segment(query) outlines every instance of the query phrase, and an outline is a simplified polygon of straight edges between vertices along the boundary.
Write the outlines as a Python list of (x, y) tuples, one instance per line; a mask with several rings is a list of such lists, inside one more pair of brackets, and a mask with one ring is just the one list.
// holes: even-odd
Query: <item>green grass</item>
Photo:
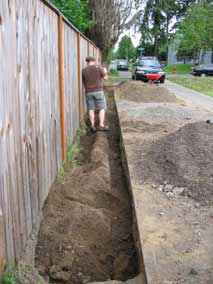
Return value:
[(176, 66), (176, 73), (179, 74), (190, 73), (191, 71), (191, 67), (195, 65), (189, 64), (173, 64), (175, 65), (170, 65), (166, 66), (163, 68), (165, 72), (171, 72), (172, 74), (173, 70), (173, 67)]
[(80, 150), (80, 148), (79, 146), (81, 137), (85, 135), (87, 131), (87, 127), (85, 122), (83, 121), (81, 125), (77, 130), (74, 140), (70, 139), (69, 138), (66, 146), (66, 160), (62, 162), (62, 164), (57, 173), (57, 179), (59, 182), (63, 181), (64, 175), (66, 170), (69, 170), (71, 165), (78, 164), (79, 162), (76, 158), (76, 157)]
[(0, 283), (5, 284), (44, 284), (45, 282), (37, 272), (32, 267), (22, 264), (20, 264), (16, 267), (12, 265), (8, 265), (6, 270), (4, 272), (1, 279), (0, 278)]
[(186, 87), (194, 90), (205, 94), (213, 97), (213, 77), (202, 78), (198, 77), (186, 78), (188, 77), (179, 77), (173, 76), (175, 77), (167, 77), (167, 81), (168, 80)]
[(109, 76), (112, 77), (118, 77), (119, 75), (118, 71), (114, 69), (110, 69), (109, 72)]

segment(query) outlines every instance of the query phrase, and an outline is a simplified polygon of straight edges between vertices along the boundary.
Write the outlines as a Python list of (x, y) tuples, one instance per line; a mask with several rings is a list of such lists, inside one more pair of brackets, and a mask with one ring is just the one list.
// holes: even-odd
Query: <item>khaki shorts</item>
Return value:
[(88, 110), (94, 110), (107, 109), (106, 101), (105, 96), (103, 91), (96, 91), (98, 92), (94, 92), (86, 93), (86, 98), (87, 106)]

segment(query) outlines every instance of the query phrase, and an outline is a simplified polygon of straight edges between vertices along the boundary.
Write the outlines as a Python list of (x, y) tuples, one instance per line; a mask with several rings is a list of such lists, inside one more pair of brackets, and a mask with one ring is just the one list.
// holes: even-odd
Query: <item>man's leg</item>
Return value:
[(105, 115), (105, 109), (100, 109), (99, 114), (99, 119), (100, 127), (104, 127)]
[(94, 110), (89, 110), (89, 117), (92, 129), (93, 127), (94, 129), (95, 123), (95, 114)]

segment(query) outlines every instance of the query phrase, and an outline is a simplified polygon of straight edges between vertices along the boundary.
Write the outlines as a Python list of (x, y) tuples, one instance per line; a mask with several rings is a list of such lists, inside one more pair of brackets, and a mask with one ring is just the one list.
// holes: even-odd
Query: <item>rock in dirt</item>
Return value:
[(50, 277), (54, 280), (56, 281), (60, 281), (65, 282), (69, 281), (70, 277), (70, 273), (66, 272), (67, 271), (62, 271), (60, 267), (53, 265), (55, 266), (50, 267), (49, 272)]

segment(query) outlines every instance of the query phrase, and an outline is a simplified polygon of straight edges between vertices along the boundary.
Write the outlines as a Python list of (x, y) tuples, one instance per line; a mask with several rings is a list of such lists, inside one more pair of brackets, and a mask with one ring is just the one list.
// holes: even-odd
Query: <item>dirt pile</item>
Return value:
[(189, 124), (181, 128), (176, 132), (164, 137), (148, 146), (147, 153), (144, 160), (140, 162), (140, 170), (143, 180), (147, 180), (154, 181), (161, 185), (163, 191), (170, 195), (175, 194), (188, 196), (205, 205), (213, 205), (213, 124), (209, 124), (205, 122), (196, 122), (198, 123)]
[(178, 101), (173, 93), (168, 90), (160, 85), (150, 85), (146, 83), (132, 81), (128, 81), (120, 85), (120, 87), (116, 90), (116, 94), (118, 95), (120, 99), (131, 100), (131, 101), (148, 103), (155, 102), (162, 102), (169, 103), (173, 102), (173, 103)]
[(104, 281), (108, 279), (117, 279), (123, 281), (134, 277), (137, 273), (137, 258), (132, 235), (132, 225), (131, 206), (121, 165), (119, 145), (119, 131), (116, 130), (117, 125), (115, 112), (109, 110), (109, 119), (111, 130), (109, 133), (97, 133), (96, 135), (86, 136), (82, 139), (81, 144), (82, 149), (77, 160), (78, 163), (71, 172), (67, 172), (62, 182), (57, 182), (53, 187), (50, 193), (44, 209), (44, 219), (42, 223), (39, 235), (39, 239), (36, 250), (36, 265), (41, 274), (46, 276), (51, 283), (62, 283), (77, 284), (86, 283), (94, 281)]

